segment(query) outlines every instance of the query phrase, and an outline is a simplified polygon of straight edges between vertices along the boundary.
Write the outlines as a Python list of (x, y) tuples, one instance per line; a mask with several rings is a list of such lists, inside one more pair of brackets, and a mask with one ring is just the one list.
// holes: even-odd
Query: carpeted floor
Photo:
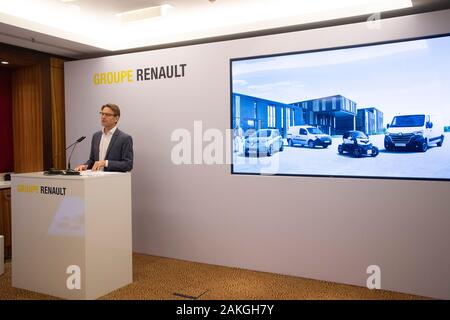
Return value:
[[(196, 298), (202, 300), (232, 300), (236, 299), (255, 300), (267, 300), (330, 299), (399, 299), (406, 300), (427, 298), (380, 290), (370, 290), (366, 288), (288, 276), (190, 262), (139, 254), (133, 254), (133, 283), (123, 288), (117, 290), (101, 298), (106, 300), (125, 299), (171, 300)], [(0, 276), (0, 299), (56, 299), (49, 296), (11, 287), (11, 262), (6, 262), (5, 267), (5, 273)]]

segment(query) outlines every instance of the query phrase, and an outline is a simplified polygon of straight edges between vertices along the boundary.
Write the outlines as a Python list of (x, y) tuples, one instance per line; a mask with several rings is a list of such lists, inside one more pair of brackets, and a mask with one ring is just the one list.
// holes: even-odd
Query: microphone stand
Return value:
[(65, 172), (64, 174), (67, 175), (80, 175), (80, 172), (73, 169), (71, 169), (71, 163), (70, 165), (71, 157), (79, 141), (76, 141), (66, 149), (66, 150), (72, 146), (73, 144), (73, 147), (69, 157), (68, 164), (68, 168)]
[[(87, 137), (83, 136), (82, 136), (73, 143), (66, 148), (65, 149), (66, 152), (70, 147), (74, 146), (70, 154), (68, 164), (68, 169), (66, 170), (59, 170), (54, 168), (50, 168), (49, 170), (44, 172), (44, 175), (80, 175), (80, 172), (76, 171), (72, 169), (70, 163), (71, 157), (75, 149), (76, 145), (77, 144), (82, 141)], [(62, 153), (58, 153), (57, 157), (58, 156)]]

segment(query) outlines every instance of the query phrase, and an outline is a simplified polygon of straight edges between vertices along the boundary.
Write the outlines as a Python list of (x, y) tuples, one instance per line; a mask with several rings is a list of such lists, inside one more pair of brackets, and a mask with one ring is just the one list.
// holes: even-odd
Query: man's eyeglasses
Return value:
[(107, 117), (116, 116), (113, 114), (109, 113), (99, 112), (100, 117), (101, 116), (105, 116)]

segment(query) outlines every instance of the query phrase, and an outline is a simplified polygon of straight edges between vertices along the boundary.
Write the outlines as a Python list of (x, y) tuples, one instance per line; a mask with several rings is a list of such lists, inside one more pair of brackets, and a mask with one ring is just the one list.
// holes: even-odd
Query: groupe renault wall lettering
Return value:
[(128, 69), (112, 71), (94, 73), (92, 79), (94, 85), (107, 85), (128, 83), (156, 80), (178, 78), (185, 77), (187, 64), (178, 64), (176, 65), (157, 66), (135, 69), (137, 70)]
[(239, 142), (251, 132), (260, 132), (268, 130), (279, 132), (284, 147), (268, 148), (264, 141), (258, 141), (257, 148), (271, 156), (264, 160), (248, 157), (249, 151), (247, 144), (233, 143), (232, 147), (233, 153), (231, 170), (233, 174), (262, 174), (265, 167), (275, 168), (271, 174), (282, 175), (442, 180), (450, 180), (450, 144), (444, 144), (450, 125), (449, 88), (450, 60), (445, 56), (450, 50), (450, 35), (444, 35), (411, 40), (402, 40), (388, 43), (273, 55), (269, 56), (231, 59), (231, 125), (234, 135), (234, 141)]

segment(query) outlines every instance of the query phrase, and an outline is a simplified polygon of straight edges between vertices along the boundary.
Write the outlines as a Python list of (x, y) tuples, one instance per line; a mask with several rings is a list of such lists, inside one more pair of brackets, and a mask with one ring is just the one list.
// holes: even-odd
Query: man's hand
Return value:
[(85, 165), (79, 165), (73, 170), (78, 171), (82, 171), (87, 170), (87, 167), (89, 166)]
[(100, 161), (96, 161), (93, 166), (92, 169), (92, 171), (96, 171), (100, 170), (106, 166), (106, 160), (102, 160)]

